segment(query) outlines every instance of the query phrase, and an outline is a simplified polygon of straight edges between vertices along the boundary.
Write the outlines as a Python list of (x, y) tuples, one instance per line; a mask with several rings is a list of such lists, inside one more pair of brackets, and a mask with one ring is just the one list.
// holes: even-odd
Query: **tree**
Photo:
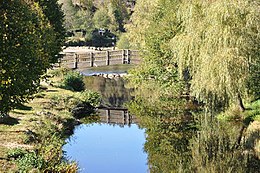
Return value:
[(53, 29), (55, 33), (55, 40), (54, 44), (52, 44), (51, 52), (52, 62), (56, 62), (57, 60), (57, 56), (54, 55), (56, 55), (61, 51), (61, 47), (64, 45), (65, 37), (64, 18), (64, 14), (61, 8), (61, 5), (58, 4), (58, 0), (36, 0), (34, 1), (38, 2), (41, 8), (43, 13), (47, 19)]
[[(131, 18), (132, 23), (128, 27), (128, 37), (132, 46), (136, 46), (145, 51), (145, 56), (143, 56), (143, 64), (135, 72), (136, 79), (144, 80), (149, 75), (156, 79), (163, 79), (162, 75), (167, 76), (175, 75), (180, 81), (184, 80), (186, 84), (186, 91), (190, 91), (191, 95), (202, 101), (212, 108), (219, 110), (229, 106), (236, 101), (242, 112), (245, 108), (242, 100), (251, 97), (259, 98), (259, 90), (260, 84), (258, 78), (260, 77), (259, 38), (259, 3), (255, 1), (232, 1), (226, 0), (206, 1), (198, 0), (187, 3), (187, 2), (164, 0), (152, 1), (146, 0), (137, 2), (135, 11)], [(161, 86), (172, 83), (169, 79), (157, 84)], [(166, 71), (174, 72), (174, 68), (178, 70), (178, 74), (174, 73), (171, 74)]]
[(95, 27), (98, 28), (108, 28), (109, 25), (111, 21), (110, 22), (110, 17), (108, 15), (108, 10), (103, 6), (99, 8), (95, 13), (93, 17), (93, 22)]
[[(148, 110), (151, 105), (151, 111), (160, 110), (155, 116), (159, 116), (165, 112), (172, 112), (172, 115), (176, 116), (183, 112), (185, 107), (184, 100), (182, 96), (187, 92), (184, 83), (180, 78), (176, 67), (177, 63), (174, 53), (169, 45), (171, 40), (179, 30), (175, 12), (177, 9), (177, 3), (170, 0), (159, 0), (155, 9), (154, 5), (146, 19), (140, 18), (139, 19), (144, 21), (143, 26), (141, 21), (138, 25), (131, 26), (131, 32), (127, 34), (134, 39), (134, 44), (140, 45), (141, 50), (143, 50), (141, 65), (131, 71), (130, 83), (136, 90), (136, 101), (138, 105), (143, 105), (141, 102), (150, 105), (144, 108)], [(136, 16), (140, 17), (137, 13)], [(148, 24), (148, 18), (150, 19)], [(145, 33), (143, 29), (143, 28), (145, 28)]]
[(53, 59), (52, 46), (56, 44), (56, 33), (42, 11), (38, 4), (33, 2), (20, 0), (5, 0), (1, 1), (0, 10), (0, 44), (1, 48), (0, 57), (0, 114), (5, 115), (18, 104), (28, 100), (32, 94), (36, 92), (40, 77), (50, 65)]
[(127, 10), (126, 3), (120, 0), (110, 0), (109, 5), (108, 3), (109, 8), (108, 8), (110, 15), (113, 20), (113, 17), (117, 26), (116, 27), (116, 31), (125, 32), (124, 25), (129, 18), (129, 14)]
[(64, 13), (65, 14), (64, 19), (65, 19), (64, 24), (66, 29), (69, 30), (74, 29), (76, 19), (75, 16), (77, 12), (77, 10), (74, 6), (71, 0), (60, 0), (59, 2), (62, 6), (62, 10)]
[(144, 37), (146, 32), (147, 32), (149, 25), (150, 27), (150, 22), (154, 21), (153, 20), (152, 17), (154, 13), (154, 9), (155, 10), (158, 3), (158, 0), (143, 0), (141, 1), (137, 1), (134, 10), (135, 8), (135, 10), (130, 19), (130, 23), (128, 24), (126, 24), (127, 35), (129, 39), (132, 46), (140, 49), (140, 46), (143, 47), (145, 43), (145, 39)]
[(241, 98), (246, 98), (247, 94), (254, 94), (259, 85), (255, 86), (249, 85), (254, 80), (259, 79), (260, 60), (259, 56), (260, 48), (260, 36), (259, 29), (260, 23), (259, 2), (246, 0), (241, 0), (235, 1), (225, 0), (207, 1), (197, 0), (187, 4), (182, 3), (178, 11), (179, 17), (181, 24), (181, 32), (176, 35), (171, 41), (172, 49), (177, 52), (178, 64), (180, 74), (184, 69), (188, 68), (191, 76), (191, 90), (193, 95), (202, 100), (212, 103), (214, 107), (220, 103), (229, 106), (233, 101), (237, 100), (239, 106), (242, 111), (245, 109)]

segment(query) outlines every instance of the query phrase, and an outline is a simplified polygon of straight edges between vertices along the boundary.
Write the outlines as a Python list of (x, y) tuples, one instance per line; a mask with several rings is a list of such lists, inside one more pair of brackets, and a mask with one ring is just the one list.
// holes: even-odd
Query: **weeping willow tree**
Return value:
[[(260, 59), (259, 28), (260, 24), (259, 1), (245, 0), (198, 0), (192, 1), (162, 0), (153, 1), (147, 0), (137, 2), (134, 13), (131, 18), (132, 23), (127, 26), (127, 36), (130, 41), (131, 45), (137, 47), (145, 52), (142, 65), (135, 71), (133, 81), (137, 79), (145, 81), (149, 84), (154, 85), (151, 81), (146, 79), (151, 76), (157, 79), (166, 79), (155, 84), (162, 86), (173, 82), (166, 77), (168, 76), (182, 77), (185, 78), (190, 77), (190, 88), (191, 94), (213, 108), (217, 109), (227, 107), (236, 102), (242, 111), (244, 110), (243, 100), (250, 98), (258, 98), (260, 94), (259, 90), (260, 86)], [(178, 75), (174, 72), (174, 68), (178, 68)], [(140, 84), (141, 88), (146, 86)], [(177, 88), (173, 84), (172, 88)], [(168, 73), (169, 69), (172, 73)]]
[(175, 36), (171, 40), (172, 49), (177, 51), (178, 64), (179, 72), (182, 73), (184, 69), (188, 68), (191, 76), (191, 90), (193, 95), (211, 105), (216, 106), (216, 103), (221, 103), (221, 106), (228, 106), (236, 100), (239, 107), (243, 112), (244, 108), (242, 99), (259, 94), (259, 82), (254, 82), (260, 79), (260, 15), (259, 11), (260, 7), (260, 2), (251, 0), (195, 0), (188, 3), (182, 3), (178, 9), (177, 14), (181, 24), (181, 31)]

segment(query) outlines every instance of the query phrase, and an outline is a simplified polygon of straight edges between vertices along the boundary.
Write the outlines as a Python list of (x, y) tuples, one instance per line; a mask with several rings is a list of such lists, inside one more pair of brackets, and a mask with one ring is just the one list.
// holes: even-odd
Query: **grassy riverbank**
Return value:
[[(9, 117), (0, 123), (0, 138), (1, 142), (0, 147), (0, 172), (13, 172), (17, 170), (22, 171), (30, 170), (41, 171), (46, 170), (50, 171), (67, 172), (65, 171), (74, 172), (78, 169), (76, 163), (69, 163), (63, 159), (62, 146), (64, 145), (66, 137), (71, 133), (74, 127), (79, 122), (71, 115), (71, 109), (77, 104), (79, 100), (82, 100), (82, 96), (80, 92), (74, 92), (69, 90), (63, 89), (59, 87), (64, 73), (59, 72), (51, 72), (51, 78), (46, 81), (41, 83), (41, 90), (35, 95), (33, 100), (28, 103), (21, 105), (16, 109), (10, 112)], [(88, 94), (88, 91), (84, 92)]]

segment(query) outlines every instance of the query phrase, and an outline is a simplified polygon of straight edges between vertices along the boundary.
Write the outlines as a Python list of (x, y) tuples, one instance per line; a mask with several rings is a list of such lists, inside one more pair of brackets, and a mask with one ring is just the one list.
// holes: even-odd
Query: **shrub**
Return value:
[(22, 157), (17, 160), (16, 159), (18, 167), (20, 172), (26, 172), (35, 168), (39, 170), (43, 169), (45, 164), (45, 162), (43, 158), (39, 156), (34, 152), (29, 152), (27, 153)]
[(85, 85), (83, 81), (83, 77), (79, 72), (72, 71), (68, 72), (64, 77), (63, 82), (64, 87), (67, 89), (75, 91), (83, 91), (85, 89)]
[(24, 150), (20, 148), (13, 148), (15, 149), (10, 149), (7, 154), (7, 157), (8, 159), (13, 158), (15, 159), (23, 157), (27, 152)]
[(7, 154), (7, 158), (11, 158), (15, 159), (15, 161), (19, 170), (19, 172), (27, 172), (33, 169), (35, 169), (40, 170), (44, 168), (45, 164), (46, 164), (44, 158), (36, 154), (36, 152), (32, 151), (27, 151), (20, 148), (15, 148), (17, 149), (11, 149)]
[(95, 107), (99, 105), (101, 100), (101, 97), (99, 93), (91, 91), (82, 91), (84, 92), (76, 93), (74, 96), (74, 98), (78, 98), (76, 99), (80, 101), (79, 102), (72, 110), (72, 115), (76, 118), (83, 118), (87, 115), (90, 115), (95, 112)]
[(75, 94), (75, 98), (77, 98), (83, 103), (90, 103), (91, 106), (95, 107), (99, 105), (101, 100), (101, 97), (99, 93), (92, 91), (88, 91), (90, 90), (86, 91), (85, 91), (78, 93)]

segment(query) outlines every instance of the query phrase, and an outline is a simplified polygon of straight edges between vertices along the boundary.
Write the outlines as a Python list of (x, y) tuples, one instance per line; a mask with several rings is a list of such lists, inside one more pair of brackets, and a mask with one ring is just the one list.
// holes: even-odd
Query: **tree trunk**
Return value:
[(245, 109), (242, 98), (241, 97), (240, 93), (238, 93), (238, 104), (239, 108), (243, 113), (245, 110)]
[(243, 125), (239, 133), (239, 135), (236, 142), (232, 148), (232, 150), (240, 148), (238, 147), (241, 146), (241, 143), (244, 132), (246, 128), (244, 125)]

